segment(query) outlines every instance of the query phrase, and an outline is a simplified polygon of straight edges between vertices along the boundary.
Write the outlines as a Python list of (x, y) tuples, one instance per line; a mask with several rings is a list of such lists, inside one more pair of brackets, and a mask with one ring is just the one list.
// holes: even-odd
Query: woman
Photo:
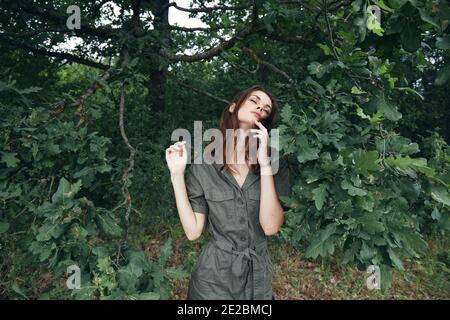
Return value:
[[(277, 110), (276, 100), (260, 86), (252, 86), (238, 94), (222, 112), (219, 128), (223, 135), (223, 149), (219, 155), (222, 160), (211, 163), (192, 164), (187, 171), (185, 183), (184, 176), (187, 159), (185, 141), (175, 143), (166, 149), (166, 159), (170, 173), (181, 223), (188, 239), (193, 240), (199, 238), (206, 224), (212, 238), (202, 249), (190, 279), (187, 299), (209, 299), (258, 300), (273, 299), (272, 288), (273, 267), (267, 248), (267, 236), (275, 235), (284, 222), (284, 211), (278, 196), (287, 196), (290, 190), (287, 162), (282, 158), (271, 161), (272, 149), (268, 149), (268, 134)], [(249, 139), (256, 139), (257, 143), (256, 157), (252, 157)], [(226, 133), (226, 129), (233, 129), (235, 142), (232, 148)], [(246, 160), (237, 162), (237, 158)]]

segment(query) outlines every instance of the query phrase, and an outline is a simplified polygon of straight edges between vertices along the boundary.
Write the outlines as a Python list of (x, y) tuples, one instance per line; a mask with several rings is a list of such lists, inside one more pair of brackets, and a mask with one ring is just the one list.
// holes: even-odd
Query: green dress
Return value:
[[(191, 206), (195, 212), (207, 214), (206, 227), (212, 239), (203, 246), (197, 262), (190, 277), (187, 299), (192, 300), (206, 299), (211, 300), (273, 300), (272, 285), (273, 266), (267, 248), (267, 238), (259, 222), (260, 188), (260, 175), (254, 173), (250, 169), (241, 188), (232, 174), (224, 169), (223, 164), (211, 163), (202, 163), (197, 165), (195, 161), (188, 168), (186, 178), (186, 187)], [(274, 176), (275, 186), (278, 196), (288, 196), (290, 191), (289, 174), (287, 162), (284, 158), (279, 158), (277, 171)]]

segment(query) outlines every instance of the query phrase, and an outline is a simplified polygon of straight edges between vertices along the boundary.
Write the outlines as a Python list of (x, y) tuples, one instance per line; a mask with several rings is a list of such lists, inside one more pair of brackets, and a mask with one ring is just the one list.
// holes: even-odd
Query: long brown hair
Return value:
[[(224, 165), (224, 169), (227, 170), (234, 171), (233, 168), (226, 163), (227, 141), (226, 129), (233, 129), (233, 132), (239, 128), (238, 111), (247, 98), (255, 91), (262, 91), (268, 95), (271, 100), (272, 106), (271, 112), (267, 118), (260, 121), (270, 134), (271, 128), (278, 110), (277, 102), (273, 96), (260, 85), (254, 85), (238, 93), (222, 112), (219, 122), (219, 130), (221, 131), (223, 139), (223, 153), (222, 158)], [(245, 160), (247, 164), (249, 160), (249, 143), (247, 137), (245, 140)], [(255, 164), (251, 164), (250, 168), (255, 174), (259, 174), (260, 169), (259, 162)], [(230, 113), (230, 108), (233, 102), (236, 104), (234, 111)], [(234, 134), (234, 148), (236, 148), (237, 137)], [(268, 156), (272, 155), (268, 149)], [(255, 128), (260, 129), (256, 125)], [(215, 139), (212, 136), (212, 141)], [(257, 143), (259, 147), (259, 140)]]

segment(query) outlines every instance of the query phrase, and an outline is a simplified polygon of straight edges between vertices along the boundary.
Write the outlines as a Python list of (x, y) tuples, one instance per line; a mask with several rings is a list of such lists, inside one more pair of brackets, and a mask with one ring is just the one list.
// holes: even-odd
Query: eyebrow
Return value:
[[(262, 99), (257, 95), (255, 94), (251, 95), (254, 96), (258, 98), (260, 100)], [(271, 109), (273, 108), (269, 105), (267, 103), (266, 106), (267, 106)]]

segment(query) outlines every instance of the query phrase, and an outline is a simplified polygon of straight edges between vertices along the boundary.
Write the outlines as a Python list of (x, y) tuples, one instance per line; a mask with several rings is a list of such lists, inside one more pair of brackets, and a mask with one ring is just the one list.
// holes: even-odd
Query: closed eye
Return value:
[[(268, 115), (270, 113), (271, 109), (269, 108), (264, 108), (263, 111), (265, 111)], [(252, 99), (249, 100), (255, 104), (257, 104), (256, 100)]]

